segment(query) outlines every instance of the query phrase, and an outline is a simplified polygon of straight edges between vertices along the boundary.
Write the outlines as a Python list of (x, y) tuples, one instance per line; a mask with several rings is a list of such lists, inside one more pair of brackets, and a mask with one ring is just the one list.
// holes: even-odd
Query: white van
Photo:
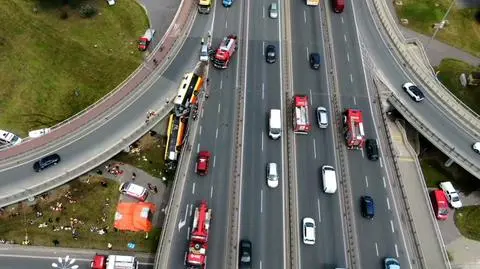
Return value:
[(281, 111), (278, 109), (272, 109), (270, 110), (269, 121), (269, 135), (272, 139), (276, 139), (280, 138), (282, 129), (281, 120), (282, 120), (281, 115)]
[(22, 141), (22, 139), (16, 135), (10, 132), (4, 131), (5, 130), (0, 130), (0, 145), (16, 145), (21, 143)]
[(440, 183), (440, 187), (443, 191), (448, 201), (453, 208), (460, 208), (462, 207), (462, 203), (459, 196), (458, 192), (455, 189), (450, 181), (445, 181), (447, 182), (442, 182)]
[(326, 165), (322, 166), (322, 173), (323, 189), (325, 193), (327, 193), (332, 194), (336, 192), (337, 188), (336, 174), (335, 169), (331, 166)]

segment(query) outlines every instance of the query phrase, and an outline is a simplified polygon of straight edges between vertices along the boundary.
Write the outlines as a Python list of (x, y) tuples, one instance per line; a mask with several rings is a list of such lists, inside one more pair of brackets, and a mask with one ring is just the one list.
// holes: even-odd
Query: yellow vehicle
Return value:
[(209, 14), (211, 9), (212, 4), (212, 0), (199, 0), (198, 9), (199, 13), (204, 14)]
[(309, 6), (318, 6), (319, 4), (319, 0), (306, 0), (306, 4)]

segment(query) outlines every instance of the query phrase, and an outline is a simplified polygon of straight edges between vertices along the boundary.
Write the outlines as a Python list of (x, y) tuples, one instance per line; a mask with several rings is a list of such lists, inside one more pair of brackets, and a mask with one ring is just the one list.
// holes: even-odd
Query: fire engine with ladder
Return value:
[(222, 69), (226, 69), (228, 66), (231, 59), (237, 48), (237, 36), (233, 35), (229, 35), (223, 39), (219, 47), (216, 51), (212, 60), (214, 67)]
[(309, 102), (308, 96), (304, 95), (298, 95), (294, 97), (293, 118), (293, 129), (295, 133), (300, 134), (308, 134), (311, 129), (311, 118), (309, 114), (310, 113)]
[(206, 252), (208, 248), (208, 238), (211, 216), (211, 209), (208, 208), (206, 201), (202, 201), (199, 207), (196, 208), (195, 211), (192, 229), (186, 263), (186, 269), (206, 269), (206, 261), (207, 257)]
[(363, 120), (363, 114), (361, 110), (353, 109), (347, 109), (343, 115), (343, 120), (345, 135), (346, 143), (348, 149), (353, 149), (360, 150), (364, 148), (366, 138), (364, 129)]

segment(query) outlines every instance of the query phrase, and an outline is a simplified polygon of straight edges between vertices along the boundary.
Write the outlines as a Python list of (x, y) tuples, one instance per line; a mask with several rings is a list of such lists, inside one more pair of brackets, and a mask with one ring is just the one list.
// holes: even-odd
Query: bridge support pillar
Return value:
[(452, 159), (448, 159), (444, 164), (445, 167), (450, 167), (454, 162), (454, 160)]

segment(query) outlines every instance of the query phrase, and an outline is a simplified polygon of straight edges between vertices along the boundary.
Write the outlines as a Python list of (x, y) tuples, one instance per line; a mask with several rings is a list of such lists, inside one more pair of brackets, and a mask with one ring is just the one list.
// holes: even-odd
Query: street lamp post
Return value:
[(450, 5), (441, 21), (440, 20), (440, 25), (437, 27), (436, 28), (431, 38), (428, 42), (425, 48), (426, 49), (428, 49), (430, 43), (434, 40), (436, 35), (441, 28), (443, 28), (446, 19), (452, 8), (456, 2), (456, 0), (452, 0)]

